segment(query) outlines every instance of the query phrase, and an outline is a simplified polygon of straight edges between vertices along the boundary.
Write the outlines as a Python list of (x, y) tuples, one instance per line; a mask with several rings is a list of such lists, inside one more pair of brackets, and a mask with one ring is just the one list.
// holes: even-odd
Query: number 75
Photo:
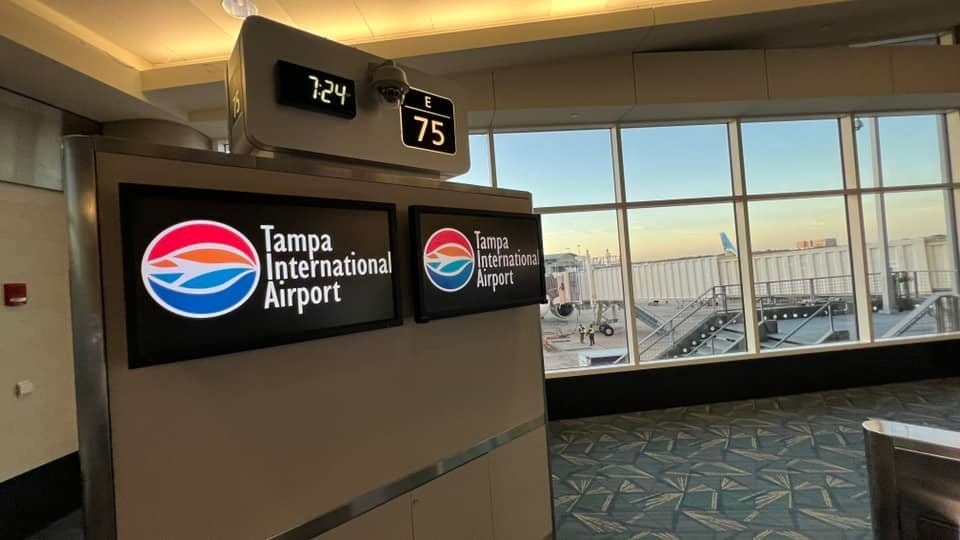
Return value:
[(420, 122), (420, 129), (417, 138), (418, 142), (423, 142), (425, 138), (428, 125), (433, 136), (433, 138), (429, 142), (435, 146), (442, 146), (445, 141), (445, 137), (442, 131), (443, 126), (443, 122), (439, 120), (432, 120), (422, 116), (414, 115), (413, 119)]

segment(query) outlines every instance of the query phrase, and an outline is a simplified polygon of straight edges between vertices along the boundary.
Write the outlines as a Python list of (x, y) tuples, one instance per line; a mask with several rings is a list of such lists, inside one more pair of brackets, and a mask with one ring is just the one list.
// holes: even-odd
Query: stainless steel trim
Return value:
[(91, 136), (96, 151), (100, 152), (139, 156), (215, 165), (249, 168), (269, 171), (347, 179), (355, 181), (376, 183), (401, 184), (424, 188), (486, 194), (530, 200), (531, 196), (529, 192), (449, 182), (421, 174), (382, 170), (360, 164), (347, 164), (296, 155), (277, 154), (274, 158), (259, 157), (153, 144), (118, 138), (99, 136)]
[(0, 179), (0, 185), (6, 185), (26, 187), (43, 190), (57, 192), (61, 192), (64, 190), (60, 188), (27, 183), (9, 180)]
[[(639, 360), (636, 344), (638, 341), (634, 284), (632, 252), (631, 247), (628, 208), (617, 208), (616, 215), (619, 241), (622, 291), (624, 302), (624, 316), (626, 324), (626, 334), (629, 365), (635, 365)], [(618, 203), (624, 203), (627, 199), (625, 171), (623, 157), (622, 130), (614, 127), (611, 131), (611, 146), (613, 150), (613, 167), (615, 183), (615, 198)]]
[[(894, 472), (894, 453), (892, 439), (882, 434), (881, 422), (874, 420), (869, 420), (863, 423), (864, 441), (866, 460), (872, 469), (868, 475), (868, 482), (871, 504), (871, 516), (874, 538), (881, 540), (893, 540), (899, 538), (899, 523), (897, 510), (896, 481), (896, 476)], [(894, 485), (886, 485), (890, 481)]]
[(79, 449), (81, 465), (86, 538), (108, 540), (116, 539), (116, 515), (112, 460), (112, 449), (105, 347), (96, 183), (96, 161), (93, 141), (85, 137), (66, 137), (65, 142), (64, 175), (69, 227), (70, 289), (77, 405)]
[(539, 416), (451, 456), (378, 488), (359, 496), (343, 505), (317, 517), (303, 524), (273, 536), (268, 540), (310, 540), (386, 503), (459, 467), (544, 425), (545, 417)]
[[(932, 478), (923, 477), (937, 474), (936, 463), (960, 459), (960, 433), (934, 428), (884, 420), (872, 419), (862, 423), (868, 470), (868, 480), (871, 499), (871, 516), (875, 538), (879, 540), (898, 540), (902, 538), (913, 538), (915, 524), (911, 520), (911, 511), (906, 514), (907, 521), (902, 523), (904, 511), (912, 506), (911, 502), (924, 501), (924, 511), (935, 514), (952, 515), (950, 503), (937, 489), (933, 483), (927, 484)], [(918, 470), (912, 468), (903, 458), (909, 456), (919, 457), (930, 465)], [(918, 481), (923, 488), (917, 492)], [(949, 467), (953, 468), (956, 464), (950, 463)]]

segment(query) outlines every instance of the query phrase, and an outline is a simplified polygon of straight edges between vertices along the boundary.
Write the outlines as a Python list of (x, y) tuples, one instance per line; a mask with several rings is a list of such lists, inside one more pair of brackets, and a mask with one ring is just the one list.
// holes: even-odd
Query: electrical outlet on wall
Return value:
[(16, 383), (15, 390), (15, 394), (18, 399), (21, 399), (31, 394), (35, 391), (35, 386), (33, 382), (29, 380), (24, 380)]

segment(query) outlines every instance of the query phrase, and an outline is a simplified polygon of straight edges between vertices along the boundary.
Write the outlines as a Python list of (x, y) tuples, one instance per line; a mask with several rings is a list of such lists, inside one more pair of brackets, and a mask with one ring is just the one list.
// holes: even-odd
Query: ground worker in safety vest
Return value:
[(577, 330), (579, 335), (580, 343), (584, 344), (585, 337), (586, 333), (586, 330), (582, 324), (579, 324)]
[(595, 328), (593, 324), (590, 324), (590, 325), (587, 332), (589, 338), (590, 346), (596, 345), (595, 344), (595, 332), (596, 334)]

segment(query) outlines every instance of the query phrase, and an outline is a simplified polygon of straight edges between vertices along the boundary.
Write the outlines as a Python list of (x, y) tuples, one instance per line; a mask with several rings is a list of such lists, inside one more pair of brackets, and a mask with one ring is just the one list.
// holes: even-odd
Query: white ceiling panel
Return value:
[(162, 64), (224, 55), (232, 46), (234, 39), (187, 0), (138, 1), (120, 0), (43, 0), (44, 4), (93, 31), (110, 41), (155, 64)]
[[(391, 0), (354, 0), (357, 6), (373, 33), (375, 37), (380, 37), (431, 32), (434, 28), (430, 10), (430, 3), (425, 0), (407, 0), (403, 1)], [(450, 2), (456, 4), (461, 2)]]
[[(191, 4), (227, 33), (235, 38), (239, 33), (243, 21), (230, 15), (222, 8), (220, 0), (189, 0)], [(277, 0), (256, 0), (255, 4), (258, 9), (258, 15), (289, 25), (295, 24)]]
[(492, 0), (469, 2), (457, 2), (449, 0), (424, 0), (430, 12), (434, 27), (439, 31), (490, 26), (494, 25), (547, 18), (550, 14), (551, 0), (533, 0), (527, 1), (507, 0)]
[(351, 41), (374, 38), (373, 34), (357, 7), (352, 0), (275, 0), (285, 11), (295, 25), (303, 30), (338, 41)]

